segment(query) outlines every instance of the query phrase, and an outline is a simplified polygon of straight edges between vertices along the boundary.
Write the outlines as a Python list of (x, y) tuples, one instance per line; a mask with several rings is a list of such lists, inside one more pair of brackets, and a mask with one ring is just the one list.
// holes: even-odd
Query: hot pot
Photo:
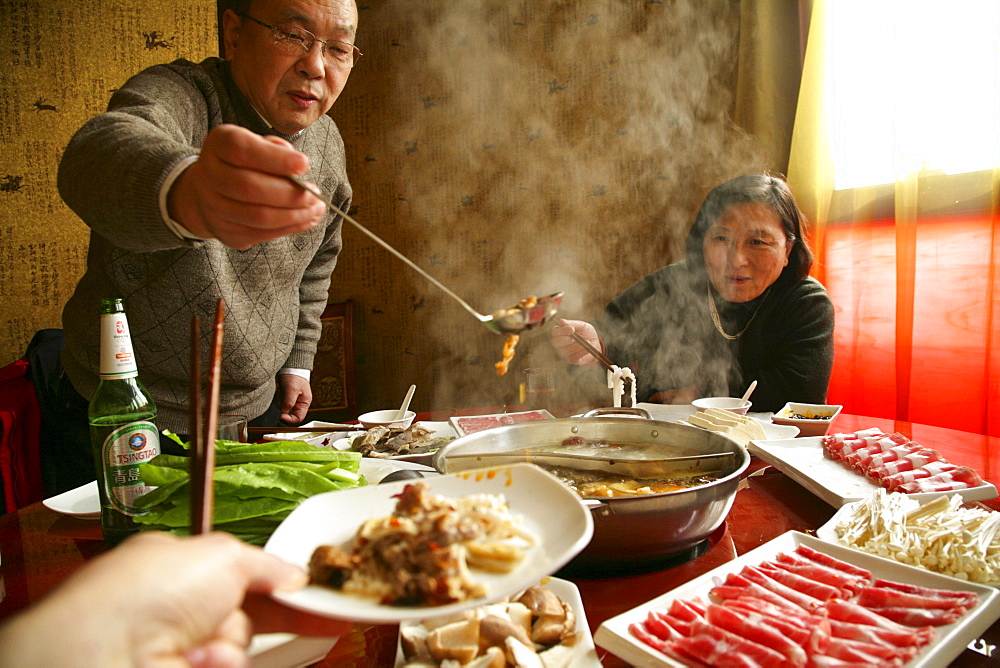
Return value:
[[(527, 422), (488, 429), (460, 437), (437, 451), (431, 461), (441, 474), (508, 463), (523, 450), (553, 449), (557, 451), (566, 439), (602, 440), (627, 446), (629, 460), (655, 461), (667, 458), (720, 453), (730, 453), (715, 480), (693, 487), (655, 494), (607, 498), (581, 498), (581, 502), (591, 508), (594, 524), (592, 542), (564, 569), (573, 574), (605, 574), (643, 571), (662, 565), (704, 543), (724, 521), (733, 503), (740, 477), (749, 465), (749, 453), (736, 442), (722, 435), (682, 424), (631, 417), (588, 416)], [(589, 456), (583, 468), (598, 467)], [(616, 462), (607, 462), (610, 470)]]

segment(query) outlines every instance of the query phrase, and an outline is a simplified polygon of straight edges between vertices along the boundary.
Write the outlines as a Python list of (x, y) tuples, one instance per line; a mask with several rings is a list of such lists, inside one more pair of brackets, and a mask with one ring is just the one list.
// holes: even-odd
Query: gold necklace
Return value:
[(714, 299), (711, 292), (711, 285), (707, 285), (707, 296), (711, 318), (718, 332), (725, 338), (729, 340), (735, 340), (740, 338), (745, 332), (756, 316), (763, 304), (769, 292), (769, 288), (765, 291), (764, 295), (753, 314), (742, 330), (735, 335), (731, 335), (725, 332), (721, 324)]

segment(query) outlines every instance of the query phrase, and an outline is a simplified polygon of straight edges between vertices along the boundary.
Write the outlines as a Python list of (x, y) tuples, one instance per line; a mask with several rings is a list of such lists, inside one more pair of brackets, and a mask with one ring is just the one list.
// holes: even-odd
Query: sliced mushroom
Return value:
[(479, 625), (470, 621), (462, 621), (440, 627), (429, 633), (426, 642), (428, 651), (433, 658), (439, 662), (448, 659), (453, 659), (463, 663), (467, 663), (473, 660), (479, 654)]
[(526, 646), (533, 647), (532, 641), (524, 628), (507, 619), (494, 615), (487, 615), (480, 621), (479, 632), (479, 646), (484, 649), (493, 646), (503, 647), (507, 638), (513, 637)]
[(422, 656), (429, 656), (426, 643), (429, 634), (427, 630), (423, 625), (417, 624), (412, 624), (408, 625), (401, 625), (400, 630), (400, 643), (405, 659), (411, 659)]
[(517, 602), (512, 602), (507, 605), (507, 614), (512, 622), (525, 630), (526, 635), (530, 636), (533, 619), (532, 613), (524, 604)]
[(577, 649), (576, 647), (564, 644), (559, 644), (543, 651), (538, 654), (544, 668), (570, 668), (573, 664)]
[(531, 637), (534, 642), (547, 646), (557, 644), (565, 637), (573, 633), (576, 624), (575, 615), (571, 607), (563, 601), (557, 599), (560, 603), (560, 609), (558, 613), (550, 615), (540, 615), (535, 621), (532, 627)]
[(507, 637), (504, 643), (506, 650), (506, 657), (509, 664), (518, 668), (544, 668), (541, 660), (535, 652), (533, 647), (525, 644), (513, 637)]
[(560, 599), (551, 591), (543, 587), (535, 585), (529, 588), (516, 600), (524, 605), (536, 615), (541, 616), (557, 616), (562, 614), (563, 607)]
[(499, 647), (490, 647), (486, 649), (485, 653), (475, 659), (471, 662), (464, 664), (463, 668), (505, 668), (507, 661), (503, 650)]

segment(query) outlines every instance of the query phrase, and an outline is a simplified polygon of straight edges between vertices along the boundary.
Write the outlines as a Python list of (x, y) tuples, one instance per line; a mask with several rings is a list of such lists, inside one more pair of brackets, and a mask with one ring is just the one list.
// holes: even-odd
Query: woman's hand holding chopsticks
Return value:
[(558, 319), (552, 330), (552, 345), (563, 360), (571, 364), (582, 366), (592, 366), (601, 364), (608, 368), (613, 364), (603, 353), (603, 344), (595, 328), (589, 323), (577, 320)]

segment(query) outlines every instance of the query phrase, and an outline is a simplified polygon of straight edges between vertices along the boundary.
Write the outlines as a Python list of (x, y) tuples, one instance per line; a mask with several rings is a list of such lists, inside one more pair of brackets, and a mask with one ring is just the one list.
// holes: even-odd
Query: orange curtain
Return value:
[(818, 0), (813, 8), (790, 155), (789, 179), (812, 226), (812, 239), (818, 259), (815, 275), (827, 288), (836, 307), (835, 358), (829, 398), (850, 413), (934, 425), (1000, 437), (1000, 354), (1000, 320), (995, 305), (998, 292), (998, 203), (1000, 199), (1000, 168), (947, 176), (939, 170), (900, 168), (893, 183), (835, 190), (836, 161), (845, 159), (832, 149), (837, 104), (863, 104), (867, 101), (837, 99), (828, 77), (832, 68), (826, 0)]

